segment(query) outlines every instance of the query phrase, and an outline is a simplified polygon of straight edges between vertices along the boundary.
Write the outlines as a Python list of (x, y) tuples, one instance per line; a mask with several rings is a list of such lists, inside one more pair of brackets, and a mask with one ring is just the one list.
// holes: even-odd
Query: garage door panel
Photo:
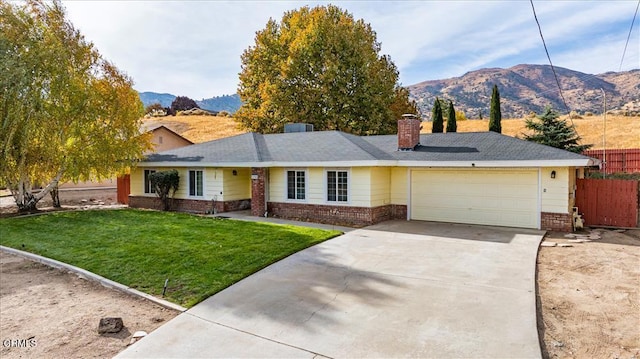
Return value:
[(496, 225), (535, 228), (538, 226), (538, 185), (537, 170), (413, 170), (411, 177), (411, 219), (463, 223)]

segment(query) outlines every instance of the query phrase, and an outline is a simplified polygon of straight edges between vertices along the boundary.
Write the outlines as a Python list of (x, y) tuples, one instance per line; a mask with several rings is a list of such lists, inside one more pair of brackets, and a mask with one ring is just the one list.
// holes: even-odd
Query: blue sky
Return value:
[[(134, 79), (138, 91), (166, 92), (199, 99), (236, 92), (242, 52), (254, 43), (255, 32), (263, 29), (269, 18), (280, 20), (284, 12), (308, 5), (327, 4), (327, 2), (279, 1), (62, 1), (70, 20), (102, 54)], [(467, 72), (487, 67), (509, 67), (519, 64), (548, 64), (530, 3), (526, 0), (462, 1), (337, 1), (330, 2), (371, 24), (382, 47), (381, 53), (390, 55), (399, 70), (402, 85), (411, 85), (422, 81), (460, 76)], [(593, 74), (619, 70), (624, 47), (638, 0), (543, 1), (533, 0), (554, 65)], [(622, 71), (640, 68), (640, 16), (636, 19), (622, 67)]]

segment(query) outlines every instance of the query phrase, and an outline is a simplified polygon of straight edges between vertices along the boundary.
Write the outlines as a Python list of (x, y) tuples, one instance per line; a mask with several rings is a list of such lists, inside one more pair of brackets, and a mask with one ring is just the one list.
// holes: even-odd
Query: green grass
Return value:
[(178, 213), (133, 210), (129, 209), (70, 212), (59, 212), (35, 216), (0, 219), (0, 244), (58, 260), (90, 271), (107, 278), (156, 296), (161, 296), (165, 278), (170, 279), (165, 299), (189, 307), (251, 274), (291, 254), (341, 234), (337, 231), (328, 231), (310, 228), (210, 218)]

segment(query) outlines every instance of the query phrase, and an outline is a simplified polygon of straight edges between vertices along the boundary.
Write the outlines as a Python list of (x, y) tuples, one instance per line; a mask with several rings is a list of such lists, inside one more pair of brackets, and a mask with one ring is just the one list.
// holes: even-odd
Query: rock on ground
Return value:
[[(4, 342), (0, 347), (0, 358), (71, 358), (112, 357), (124, 349), (130, 342), (133, 332), (140, 331), (150, 332), (177, 315), (175, 311), (164, 308), (145, 300), (111, 289), (106, 288), (94, 282), (85, 280), (71, 273), (56, 269), (9, 254), (0, 251), (0, 339)], [(120, 332), (100, 335), (95, 328), (102, 317), (121, 317), (126, 325)], [(6, 340), (15, 340), (14, 345), (4, 346)]]

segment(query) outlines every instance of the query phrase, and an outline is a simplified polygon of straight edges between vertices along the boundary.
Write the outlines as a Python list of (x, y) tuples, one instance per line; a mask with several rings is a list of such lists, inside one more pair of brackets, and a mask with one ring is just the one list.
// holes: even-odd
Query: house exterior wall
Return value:
[(391, 177), (391, 168), (387, 167), (372, 167), (370, 171), (370, 177), (371, 181), (370, 186), (370, 206), (374, 207), (387, 205), (391, 203), (390, 199)]
[[(367, 225), (390, 219), (406, 219), (409, 188), (407, 167), (379, 167), (325, 168), (321, 167), (291, 168), (279, 167), (266, 170), (267, 206), (268, 215), (279, 217), (309, 221), (358, 226)], [(204, 168), (204, 197), (188, 197), (188, 172), (190, 168), (177, 168), (182, 181), (175, 197), (176, 201), (175, 209), (197, 212), (208, 212), (214, 204), (217, 211), (222, 212), (250, 208), (252, 195), (251, 168)], [(542, 229), (570, 231), (572, 222), (571, 211), (574, 201), (574, 187), (576, 175), (576, 169), (572, 167), (546, 167), (540, 169), (540, 221)], [(349, 200), (345, 203), (327, 202), (326, 175), (327, 170), (345, 170), (349, 172)], [(155, 202), (155, 195), (143, 193), (143, 178), (144, 168), (136, 168), (131, 175), (131, 196), (135, 197), (131, 203), (132, 207), (160, 208)], [(304, 200), (287, 200), (286, 195), (286, 170), (305, 170), (306, 196)], [(556, 172), (555, 178), (551, 179), (551, 170)], [(169, 168), (152, 168), (158, 171)], [(212, 204), (214, 197), (216, 203)]]
[[(574, 171), (570, 171), (568, 167), (544, 167), (540, 169), (541, 187), (541, 211), (549, 213), (569, 213), (571, 208), (569, 199), (574, 195), (572, 195), (573, 187), (570, 188), (570, 172), (576, 172)], [(556, 171), (556, 177), (551, 179), (551, 172)], [(575, 177), (573, 181), (575, 184)]]
[(151, 141), (154, 147), (155, 148), (147, 153), (160, 152), (170, 150), (176, 148), (187, 146), (192, 144), (191, 142), (182, 137), (175, 134), (163, 127), (156, 128), (152, 131), (152, 137)]
[[(217, 173), (222, 173), (223, 182), (222, 180), (222, 192), (220, 200), (227, 201), (247, 199), (251, 198), (251, 169), (247, 168), (237, 168), (235, 169), (229, 168), (217, 169)], [(235, 176), (232, 171), (237, 171)]]
[[(216, 212), (223, 212), (250, 208), (251, 189), (250, 185), (250, 169), (237, 169), (237, 175), (233, 176), (233, 169), (199, 168), (192, 168), (182, 167), (176, 168), (180, 177), (179, 187), (174, 196), (174, 209), (180, 211), (196, 212), (201, 213), (210, 212), (215, 204)], [(160, 171), (175, 169), (162, 167), (150, 168), (139, 168), (132, 170), (130, 179), (131, 183), (130, 206), (136, 208), (161, 208), (155, 194), (144, 194), (144, 170), (149, 169)], [(189, 196), (189, 170), (203, 170), (203, 196)]]
[[(364, 226), (395, 218), (406, 219), (406, 205), (392, 205), (390, 196), (392, 169), (388, 167), (353, 167), (349, 168), (339, 167), (332, 168), (314, 167), (307, 168), (270, 168), (268, 214), (272, 216), (307, 221), (353, 226)], [(348, 193), (348, 202), (344, 203), (330, 202), (326, 200), (327, 192), (326, 174), (327, 170), (345, 170), (349, 172)], [(286, 173), (289, 170), (305, 171), (306, 195), (305, 200), (287, 200), (286, 195)]]
[(395, 205), (407, 205), (408, 191), (408, 181), (407, 177), (408, 169), (404, 167), (394, 167), (390, 169), (390, 202)]
[[(347, 205), (357, 207), (372, 207), (371, 194), (372, 187), (371, 168), (369, 167), (356, 167), (350, 169), (349, 184), (349, 203), (344, 205)], [(324, 181), (324, 175), (323, 177), (323, 183)]]
[[(375, 207), (390, 204), (390, 167), (354, 167), (350, 168), (338, 167), (325, 168), (321, 167), (309, 167), (307, 168), (270, 168), (269, 187), (269, 201), (276, 202), (305, 203), (319, 205), (362, 207)], [(348, 203), (334, 203), (326, 200), (327, 192), (326, 174), (327, 170), (345, 170), (349, 172), (348, 183)], [(306, 171), (306, 200), (287, 200), (286, 195), (286, 173), (290, 170)]]

